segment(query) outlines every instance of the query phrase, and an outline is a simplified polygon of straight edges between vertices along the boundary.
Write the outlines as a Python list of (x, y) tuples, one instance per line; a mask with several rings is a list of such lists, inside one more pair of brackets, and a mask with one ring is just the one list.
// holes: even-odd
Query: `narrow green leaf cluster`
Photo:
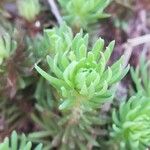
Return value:
[(35, 150), (42, 150), (42, 144), (40, 144), (34, 148), (32, 147), (32, 143), (27, 141), (26, 137), (23, 133), (22, 135), (19, 139), (19, 137), (15, 131), (14, 130), (10, 138), (10, 139), (6, 137), (4, 140), (4, 142), (0, 144), (0, 150), (32, 150), (30, 149)]
[(24, 18), (28, 21), (34, 21), (36, 17), (39, 13), (41, 9), (41, 7), (39, 1), (40, 0), (18, 0), (17, 3), (19, 15)]
[(71, 29), (64, 23), (59, 27), (61, 28), (55, 27), (51, 29), (48, 29), (44, 30), (44, 34), (42, 35), (38, 35), (32, 39), (28, 37), (26, 40), (28, 45), (28, 49), (30, 53), (34, 56), (36, 60), (33, 62), (35, 62), (40, 59), (45, 59), (45, 58), (48, 54), (55, 55), (57, 52), (62, 51), (64, 52), (70, 48), (70, 44), (72, 40), (73, 37)]
[(69, 50), (70, 49), (73, 37), (73, 35), (72, 30), (65, 24), (67, 23), (61, 23), (63, 24), (59, 27), (55, 27), (51, 29), (48, 29), (44, 30), (44, 41), (47, 41), (49, 45), (48, 50), (51, 55), (55, 55), (57, 53), (62, 53)]
[(129, 101), (125, 102), (124, 102), (120, 105), (119, 110), (118, 112), (114, 111), (113, 112), (113, 122), (114, 120), (113, 127), (113, 131), (111, 134), (112, 137), (116, 138), (116, 141), (118, 141), (120, 145), (120, 146), (119, 150), (144, 150), (150, 146), (150, 99), (148, 98), (146, 98), (140, 95), (137, 95), (130, 98)]
[(88, 49), (88, 34), (84, 35), (82, 31), (80, 33), (76, 34), (72, 41), (68, 41), (69, 43), (68, 48), (64, 51), (60, 46), (56, 53), (54, 58), (47, 56), (47, 61), (52, 73), (50, 74), (44, 71), (36, 65), (35, 67), (38, 72), (45, 78), (49, 81), (51, 85), (55, 87), (61, 94), (63, 98), (62, 103), (60, 106), (60, 109), (69, 109), (73, 107), (77, 107), (80, 106), (88, 108), (92, 108), (99, 107), (99, 104), (104, 102), (109, 99), (112, 99), (113, 92), (108, 89), (110, 85), (111, 85), (122, 79), (127, 72), (129, 67), (123, 69), (121, 63), (122, 65), (122, 57), (115, 63), (111, 67), (107, 67), (107, 63), (110, 57), (114, 47), (114, 40), (107, 46), (105, 51), (103, 51), (104, 47), (104, 40), (100, 38), (95, 43), (92, 48)]
[(14, 50), (15, 50), (17, 45), (15, 41), (11, 39), (10, 35), (7, 33), (3, 34), (0, 36), (0, 64), (2, 64), (3, 60), (9, 57), (13, 51)]
[(135, 84), (136, 90), (136, 92), (142, 92), (143, 96), (145, 96), (150, 97), (150, 75), (149, 77), (150, 71), (149, 69), (150, 65), (150, 61), (146, 61), (145, 53), (144, 52), (141, 56), (140, 61), (140, 63), (138, 67), (134, 70), (132, 66), (131, 71), (131, 75), (133, 80)]
[(101, 18), (105, 18), (109, 16), (109, 15), (103, 12), (106, 7), (107, 7), (110, 2), (110, 0), (75, 0), (59, 0), (59, 2), (63, 10), (64, 15), (64, 19), (73, 26), (79, 28), (83, 27), (82, 28), (86, 29), (89, 24), (93, 24), (93, 23), (97, 22), (97, 20)]

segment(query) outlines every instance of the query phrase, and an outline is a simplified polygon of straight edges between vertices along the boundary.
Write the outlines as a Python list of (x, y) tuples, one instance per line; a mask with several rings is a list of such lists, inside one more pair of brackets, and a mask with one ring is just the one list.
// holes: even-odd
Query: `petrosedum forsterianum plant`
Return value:
[(63, 14), (64, 12), (64, 17), (65, 21), (66, 21), (72, 25), (70, 26), (73, 26), (77, 28), (81, 28), (87, 29), (87, 26), (90, 24), (96, 23), (100, 18), (105, 18), (109, 16), (109, 15), (103, 12), (106, 7), (107, 7), (110, 2), (110, 0), (68, 0), (58, 0), (62, 8)]
[[(95, 43), (92, 48), (89, 48), (88, 43), (88, 34), (84, 35), (82, 31), (74, 36), (76, 37), (67, 38), (65, 39), (69, 39), (65, 44), (66, 49), (59, 47), (59, 49), (55, 49), (55, 51), (52, 56), (47, 56), (47, 61), (51, 71), (46, 72), (36, 65), (35, 66), (36, 70), (45, 78), (47, 79), (52, 86), (56, 89), (57, 93), (57, 98), (61, 100), (59, 102), (58, 100), (59, 110), (62, 114), (62, 120), (60, 116), (56, 118), (57, 120), (60, 131), (56, 131), (59, 133), (55, 133), (56, 137), (54, 139), (59, 137), (60, 143), (60, 149), (69, 149), (72, 147), (80, 149), (85, 149), (88, 142), (92, 142), (92, 145), (97, 145), (95, 140), (92, 137), (92, 132), (97, 132), (93, 130), (93, 125), (97, 124), (103, 124), (101, 119), (97, 116), (99, 116), (98, 108), (105, 102), (112, 99), (114, 95), (114, 91), (109, 88), (109, 87), (122, 79), (129, 69), (129, 67), (123, 69), (122, 64), (122, 57), (115, 63), (110, 67), (106, 65), (110, 57), (114, 47), (114, 41), (111, 42), (107, 47), (105, 51), (103, 51), (104, 47), (104, 40), (100, 38)], [(59, 40), (58, 40), (53, 47), (59, 46)], [(62, 37), (58, 35), (57, 39), (61, 39)], [(71, 37), (74, 34), (70, 33)], [(46, 129), (49, 128), (47, 124)]]
[(122, 65), (122, 57), (114, 64), (110, 67), (105, 66), (110, 57), (114, 47), (114, 40), (110, 43), (103, 53), (104, 44), (104, 40), (100, 38), (94, 44), (93, 48), (88, 49), (88, 34), (83, 35), (82, 31), (77, 34), (69, 44), (69, 49), (66, 49), (66, 51), (61, 51), (61, 49), (55, 54), (54, 58), (47, 56), (47, 61), (51, 70), (51, 74), (47, 73), (36, 65), (35, 66), (36, 70), (45, 78), (49, 81), (51, 85), (55, 87), (57, 90), (61, 92), (62, 97), (62, 102), (59, 108), (62, 109), (69, 109), (73, 107), (82, 107), (86, 106), (85, 109), (89, 108), (98, 107), (100, 103), (104, 102), (107, 98), (108, 99), (112, 98), (113, 93), (109, 90), (109, 86), (113, 84), (122, 79), (127, 72), (129, 67), (123, 69), (121, 63)]
[(0, 143), (0, 150), (42, 150), (42, 144), (37, 145), (35, 148), (33, 148), (32, 143), (29, 141), (27, 141), (26, 137), (23, 133), (21, 137), (20, 138), (14, 130), (10, 138), (10, 140), (7, 136), (4, 140), (3, 143)]
[(0, 66), (2, 64), (4, 59), (6, 59), (13, 53), (17, 46), (17, 43), (13, 40), (12, 39), (8, 33), (5, 33), (1, 35), (0, 38)]
[(111, 134), (111, 136), (115, 139), (118, 144), (118, 150), (146, 150), (150, 145), (150, 99), (148, 98), (143, 97), (139, 95), (138, 95), (131, 97), (127, 102), (123, 102), (120, 106), (118, 112), (116, 109), (113, 113), (113, 131)]
[(143, 52), (140, 58), (139, 67), (138, 65), (134, 71), (133, 66), (131, 69), (131, 74), (133, 81), (135, 85), (135, 88), (136, 92), (142, 92), (142, 94), (148, 97), (150, 97), (150, 61), (148, 61), (146, 60), (146, 56), (144, 52)]
[(18, 12), (20, 16), (24, 18), (28, 21), (31, 22), (35, 20), (37, 16), (40, 12), (41, 8), (39, 1), (40, 0), (18, 0), (17, 2)]

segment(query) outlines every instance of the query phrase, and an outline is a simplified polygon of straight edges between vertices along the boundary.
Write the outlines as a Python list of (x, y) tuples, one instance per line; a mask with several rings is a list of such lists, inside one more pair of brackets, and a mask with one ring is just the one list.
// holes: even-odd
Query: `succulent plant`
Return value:
[[(52, 74), (48, 74), (36, 65), (35, 66), (36, 70), (45, 78), (49, 81), (51, 85), (55, 87), (61, 94), (63, 98), (62, 103), (60, 106), (60, 109), (63, 109), (81, 106), (85, 107), (86, 110), (87, 106), (91, 108), (96, 106), (97, 107), (107, 99), (112, 98), (113, 93), (108, 89), (110, 85), (120, 80), (128, 72), (129, 67), (123, 69), (121, 65), (122, 61), (122, 58), (120, 59), (114, 64), (110, 67), (107, 67), (106, 64), (110, 57), (114, 47), (114, 40), (110, 43), (103, 53), (104, 44), (104, 40), (100, 38), (96, 42), (91, 50), (88, 49), (88, 34), (84, 35), (82, 31), (76, 35), (73, 39), (68, 41), (65, 52), (63, 47), (58, 48), (55, 55), (53, 59), (51, 56), (47, 56), (47, 61), (51, 70)], [(59, 45), (58, 41), (55, 46)]]
[(121, 104), (118, 111), (116, 110), (113, 111), (113, 130), (111, 134), (111, 135), (119, 144), (119, 150), (144, 150), (150, 146), (150, 125), (149, 127), (150, 121), (150, 99), (140, 95), (141, 94), (137, 94), (137, 95), (132, 97), (126, 102), (121, 103)]
[[(58, 102), (59, 108), (63, 116), (62, 120), (58, 115), (57, 119), (58, 125), (58, 135), (60, 139), (63, 138), (61, 148), (66, 147), (66, 142), (68, 142), (68, 147), (65, 149), (69, 149), (73, 146), (76, 148), (86, 148), (86, 144), (91, 141), (92, 145), (98, 145), (94, 139), (92, 141), (92, 126), (95, 124), (102, 124), (102, 119), (98, 119), (98, 114), (97, 108), (100, 108), (102, 104), (109, 100), (112, 100), (114, 95), (114, 90), (110, 90), (110, 86), (116, 83), (122, 79), (129, 69), (129, 66), (123, 69), (122, 65), (123, 57), (122, 57), (115, 63), (110, 67), (106, 65), (110, 57), (114, 47), (115, 42), (113, 41), (107, 46), (105, 51), (103, 51), (104, 47), (104, 40), (100, 38), (96, 41), (92, 48), (89, 47), (88, 38), (88, 34), (84, 35), (82, 31), (76, 34), (74, 38), (70, 28), (64, 28), (67, 29), (68, 36), (69, 37), (65, 38), (63, 32), (56, 35), (56, 30), (52, 28), (53, 34), (46, 34), (50, 37), (56, 37), (53, 43), (54, 52), (50, 55), (47, 56), (47, 61), (50, 69), (46, 72), (36, 65), (35, 66), (36, 70), (53, 86), (57, 93), (57, 99), (61, 99)], [(51, 129), (47, 127), (42, 123), (43, 117), (38, 121), (46, 130), (50, 131)], [(78, 133), (76, 133), (76, 139), (74, 139), (74, 134), (78, 128)], [(61, 39), (62, 40), (63, 37), (65, 46), (64, 46)], [(82, 136), (82, 141), (77, 139)], [(61, 129), (65, 126), (65, 130)], [(49, 29), (47, 33), (50, 33)], [(69, 135), (70, 139), (67, 139)], [(61, 25), (60, 29), (63, 27)], [(57, 28), (58, 32), (60, 30)], [(61, 42), (63, 46), (61, 47)], [(70, 39), (69, 34), (71, 37)]]
[(39, 1), (40, 0), (18, 0), (17, 3), (19, 15), (24, 18), (28, 21), (30, 22), (35, 20), (36, 17), (39, 13), (41, 9), (41, 7)]
[(23, 133), (20, 139), (19, 137), (15, 131), (13, 131), (13, 132), (10, 139), (6, 137), (3, 142), (4, 143), (0, 143), (0, 150), (31, 150), (31, 148), (35, 150), (42, 150), (42, 144), (40, 144), (36, 147), (34, 148), (32, 147), (32, 143), (27, 141), (26, 137)]
[(91, 24), (96, 23), (98, 19), (103, 18), (105, 18), (109, 16), (109, 15), (103, 12), (106, 7), (107, 7), (110, 2), (110, 0), (75, 0), (77, 1), (71, 0), (61, 0), (57, 1), (59, 2), (62, 8), (63, 14), (64, 12), (64, 17), (65, 21), (66, 21), (72, 25), (70, 26), (75, 26), (77, 28), (82, 28), (86, 29), (89, 24)]

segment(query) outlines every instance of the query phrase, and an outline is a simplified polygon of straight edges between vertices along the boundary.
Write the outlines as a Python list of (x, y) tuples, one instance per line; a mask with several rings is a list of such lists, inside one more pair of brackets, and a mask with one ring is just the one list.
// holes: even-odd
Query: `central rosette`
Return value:
[(97, 88), (100, 81), (100, 75), (98, 71), (97, 73), (96, 63), (92, 63), (85, 59), (79, 62), (75, 62), (75, 61), (70, 64), (65, 71), (66, 72), (68, 72), (68, 74), (65, 73), (64, 76), (65, 74), (64, 78), (65, 80), (71, 88), (75, 88), (73, 89), (80, 94), (89, 98), (91, 98), (95, 93)]

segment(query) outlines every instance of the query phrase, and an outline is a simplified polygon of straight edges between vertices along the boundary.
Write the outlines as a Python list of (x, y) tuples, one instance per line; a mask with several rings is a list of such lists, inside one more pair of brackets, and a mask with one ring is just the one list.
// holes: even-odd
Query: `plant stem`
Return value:
[(52, 13), (53, 13), (57, 20), (60, 25), (62, 22), (63, 21), (58, 9), (56, 4), (54, 0), (48, 0), (48, 2), (51, 8)]

